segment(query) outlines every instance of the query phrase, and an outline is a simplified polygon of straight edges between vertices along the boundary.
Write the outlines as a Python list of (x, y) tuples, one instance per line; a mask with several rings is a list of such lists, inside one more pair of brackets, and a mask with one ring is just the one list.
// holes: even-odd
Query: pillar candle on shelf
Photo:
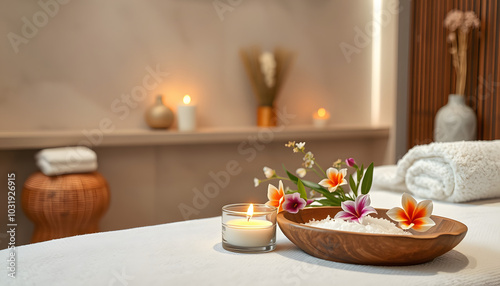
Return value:
[(319, 108), (318, 111), (313, 114), (313, 123), (315, 127), (321, 128), (326, 126), (329, 119), (330, 115), (324, 108)]
[(183, 99), (183, 104), (178, 105), (177, 116), (178, 114), (178, 130), (181, 131), (194, 131), (196, 128), (196, 105), (192, 103), (191, 102), (191, 98), (189, 95), (185, 95)]

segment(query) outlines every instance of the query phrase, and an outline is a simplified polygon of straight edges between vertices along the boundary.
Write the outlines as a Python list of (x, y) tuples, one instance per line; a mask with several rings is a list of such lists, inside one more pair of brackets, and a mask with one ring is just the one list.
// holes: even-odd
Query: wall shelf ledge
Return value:
[(171, 145), (201, 144), (234, 143), (244, 141), (256, 136), (263, 140), (298, 140), (327, 139), (338, 140), (342, 139), (383, 138), (389, 138), (390, 126), (328, 126), (324, 128), (318, 128), (308, 125), (301, 126), (295, 126), (264, 128), (250, 126), (244, 127), (202, 128), (193, 132), (180, 132), (176, 130), (125, 129), (119, 129), (106, 133), (95, 130), (86, 135), (80, 130), (48, 131), (0, 131), (0, 150), (37, 149), (55, 147), (83, 145), (91, 147), (136, 146)]

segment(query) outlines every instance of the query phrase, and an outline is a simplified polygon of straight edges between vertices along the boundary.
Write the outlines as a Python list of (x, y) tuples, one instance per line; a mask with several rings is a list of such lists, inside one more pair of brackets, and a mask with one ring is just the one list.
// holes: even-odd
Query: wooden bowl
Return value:
[[(399, 235), (364, 233), (333, 230), (303, 225), (313, 219), (318, 220), (325, 219), (329, 214), (332, 218), (342, 209), (338, 207), (318, 207), (304, 209), (295, 214), (284, 211), (278, 214), (277, 219), (279, 226), (288, 239), (305, 252), (311, 255), (322, 259), (353, 264), (376, 265), (412, 265), (427, 262), (453, 249), (464, 237), (467, 231), (467, 226), (457, 221), (439, 216), (431, 216), (436, 225), (427, 231), (422, 233), (411, 230), (413, 235)], [(372, 216), (391, 220), (386, 216), (387, 209), (376, 209), (378, 213)]]

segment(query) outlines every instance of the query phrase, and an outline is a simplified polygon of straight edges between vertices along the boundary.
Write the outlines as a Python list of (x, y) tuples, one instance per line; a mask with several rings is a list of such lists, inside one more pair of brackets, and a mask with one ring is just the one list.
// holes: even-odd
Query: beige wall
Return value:
[[(190, 94), (198, 105), (198, 122), (200, 127), (233, 127), (254, 125), (256, 101), (238, 55), (239, 48), (255, 45), (268, 49), (281, 46), (295, 52), (296, 59), (276, 105), (295, 115), (290, 125), (310, 124), (313, 111), (323, 106), (333, 114), (332, 123), (337, 126), (374, 124), (378, 121), (392, 128), (395, 94), (392, 88), (395, 56), (386, 51), (380, 73), (387, 73), (379, 112), (384, 117), (374, 120), (372, 100), (372, 49), (370, 36), (366, 45), (359, 45), (359, 33), (373, 20), (372, 0), (335, 0), (315, 1), (293, 0), (241, 0), (220, 16), (211, 1), (200, 0), (140, 1), (126, 0), (122, 1), (74, 0), (59, 6), (44, 26), (36, 27), (37, 31), (25, 35), (23, 17), (33, 24), (33, 16), (42, 15), (43, 8), (35, 1), (14, 1), (0, 8), (0, 35), (8, 35), (0, 43), (0, 131), (87, 130), (96, 129), (103, 118), (109, 118), (117, 129), (145, 129), (143, 113), (156, 94), (166, 94), (166, 103), (175, 109), (184, 94)], [(227, 203), (250, 201), (265, 201), (265, 186), (253, 189), (252, 177), (262, 177), (261, 169), (265, 165), (279, 169), (282, 162), (297, 168), (301, 158), (294, 158), (281, 142), (271, 142), (250, 162), (236, 150), (239, 143), (125, 147), (114, 148), (94, 146), (99, 158), (99, 170), (109, 181), (112, 194), (111, 207), (101, 223), (104, 231), (182, 220), (179, 204), (192, 204), (194, 187), (200, 189), (213, 180), (208, 173), (223, 170), (228, 162), (234, 160), (241, 165), (241, 170), (209, 205), (191, 218), (219, 215), (221, 206)], [(393, 150), (388, 139), (346, 138), (331, 140), (307, 140), (325, 166), (339, 157), (352, 156), (363, 162), (374, 161), (378, 164), (392, 162)], [(1, 150), (0, 155), (0, 175), (12, 171), (17, 172), (19, 185), (35, 170), (33, 155), (37, 150)], [(33, 225), (19, 212), (18, 244), (28, 243)], [(398, 23), (395, 16), (387, 28), (383, 27), (384, 45), (393, 45)], [(150, 87), (144, 97), (133, 99), (128, 108), (121, 100), (142, 87)], [(344, 43), (355, 47), (356, 51), (347, 57), (340, 47)], [(22, 43), (12, 44), (13, 34), (24, 38)], [(0, 199), (0, 211), (7, 209), (4, 195)], [(0, 236), (0, 248), (4, 248), (6, 241)]]
[[(16, 35), (25, 39), (11, 42), (6, 36), (0, 43), (0, 130), (83, 129), (96, 127), (100, 119), (108, 116), (118, 128), (146, 128), (142, 113), (158, 93), (166, 95), (166, 102), (175, 109), (184, 94), (189, 94), (198, 102), (200, 126), (230, 126), (253, 125), (255, 121), (255, 99), (238, 54), (240, 48), (257, 44), (265, 49), (282, 46), (296, 53), (296, 60), (277, 103), (278, 107), (287, 106), (289, 111), (298, 115), (295, 123), (310, 123), (312, 112), (322, 105), (334, 113), (336, 123), (370, 123), (371, 46), (364, 46), (347, 61), (339, 45), (343, 42), (354, 45), (355, 27), (365, 30), (365, 24), (371, 21), (371, 0), (344, 1), (309, 1), (297, 0), (267, 1), (261, 0), (243, 1), (231, 11), (226, 11), (220, 19), (211, 1), (202, 0), (138, 1), (134, 0), (116, 1), (74, 1), (58, 6), (59, 11), (32, 35), (25, 32), (23, 17), (33, 24), (33, 16), (44, 12), (37, 1), (15, 1), (0, 9), (0, 35)], [(148, 67), (163, 73), (156, 87), (149, 90), (143, 100), (137, 89), (149, 74)], [(122, 96), (136, 93), (139, 100), (133, 99), (128, 113), (124, 109), (126, 104), (120, 103)]]

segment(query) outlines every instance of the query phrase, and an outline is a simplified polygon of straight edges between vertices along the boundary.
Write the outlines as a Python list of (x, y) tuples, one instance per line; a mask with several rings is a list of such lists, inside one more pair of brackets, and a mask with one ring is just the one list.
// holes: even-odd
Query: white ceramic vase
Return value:
[(476, 115), (472, 108), (471, 108), (465, 104), (465, 97), (461, 95), (450, 94), (447, 104), (439, 109), (436, 115), (434, 126), (434, 142), (468, 141), (476, 139), (476, 134), (477, 122)]

